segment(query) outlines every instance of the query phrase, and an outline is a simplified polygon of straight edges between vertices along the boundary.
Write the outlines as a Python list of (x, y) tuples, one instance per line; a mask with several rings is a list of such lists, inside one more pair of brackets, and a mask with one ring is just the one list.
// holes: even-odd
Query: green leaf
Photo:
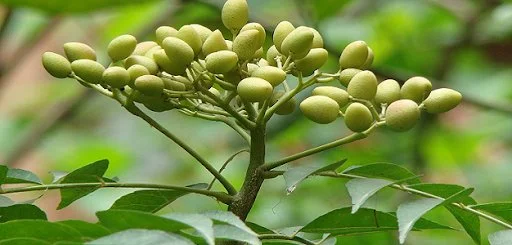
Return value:
[(275, 234), (275, 232), (270, 229), (267, 228), (257, 224), (250, 222), (246, 222), (246, 225), (252, 230), (258, 234)]
[(5, 165), (0, 165), (0, 185), (3, 184), (4, 184), (5, 179), (7, 175), (8, 169)]
[(210, 211), (212, 212), (207, 212), (202, 214), (214, 220), (234, 226), (240, 229), (240, 230), (252, 235), (257, 236), (257, 234), (253, 231), (237, 216), (230, 212), (222, 211)]
[(374, 163), (376, 164), (371, 164), (360, 166), (356, 166), (346, 169), (341, 173), (371, 178), (380, 178), (392, 180), (397, 181), (408, 179), (405, 183), (414, 184), (421, 182), (416, 178), (414, 174), (408, 170), (400, 166), (395, 164), (385, 163)]
[[(308, 7), (312, 10), (317, 21), (320, 21), (328, 18), (333, 16), (343, 9), (343, 7), (351, 1), (347, 0), (309, 0), (309, 6)], [(305, 3), (301, 3), (302, 5)]]
[[(457, 220), (468, 234), (477, 244), (481, 244), (480, 224), (480, 220), (478, 215), (465, 211), (453, 206), (447, 205), (445, 207)], [(465, 189), (463, 186), (448, 184), (420, 184), (416, 185), (408, 186), (414, 189), (429, 193), (443, 198), (448, 198), (453, 195)], [(475, 200), (469, 196), (462, 196), (462, 199), (458, 201), (467, 205), (476, 204)]]
[(5, 196), (0, 195), (0, 207), (5, 207), (10, 206), (15, 204), (16, 203), (9, 198)]
[(37, 175), (29, 171), (24, 170), (20, 169), (8, 169), (5, 180), (4, 181), (5, 184), (12, 184), (27, 183), (42, 184), (42, 182)]
[(108, 0), (110, 1), (100, 0), (77, 1), (55, 0), (50, 1), (46, 0), (0, 0), (0, 3), (10, 7), (24, 7), (35, 8), (44, 11), (52, 13), (71, 13), (69, 12), (77, 13), (88, 12), (104, 8), (111, 7), (117, 7), (130, 4), (139, 4), (141, 3), (154, 1), (156, 0)]
[(161, 231), (155, 230), (133, 229), (123, 231), (86, 243), (88, 245), (99, 245), (112, 244), (135, 245), (147, 244), (170, 245), (194, 245), (194, 243), (187, 239), (181, 236), (175, 234), (171, 234)]
[[(61, 179), (60, 183), (84, 183), (105, 181), (106, 180), (103, 176), (107, 169), (109, 164), (108, 160), (100, 160), (73, 171)], [(90, 187), (78, 188), (62, 189), (60, 190), (61, 194), (61, 201), (56, 209), (61, 209), (69, 205), (75, 201), (93, 192), (99, 188), (99, 187)]]
[(381, 179), (377, 179), (366, 178), (362, 179), (352, 179), (346, 183), (346, 187), (352, 200), (352, 213), (356, 213), (359, 208), (373, 195), (383, 188), (388, 186), (394, 183), (394, 182), (387, 180)]
[[(177, 199), (189, 193), (190, 192), (178, 190), (140, 190), (126, 195), (120, 198), (114, 202), (110, 209), (114, 209), (135, 210), (154, 213), (160, 210), (168, 205)], [(209, 185), (201, 183), (201, 184), (186, 186), (189, 187), (199, 189), (206, 189)]]
[[(317, 218), (302, 228), (300, 231), (310, 233), (318, 233), (322, 234), (329, 233), (334, 236), (343, 235), (385, 231), (398, 230), (398, 225), (396, 216), (392, 213), (388, 213), (366, 208), (360, 208), (358, 212), (354, 214), (351, 213), (351, 207), (346, 207), (340, 209), (334, 210)], [(450, 229), (452, 228), (424, 219), (420, 219), (414, 227), (414, 228), (419, 230), (424, 229)]]
[(235, 226), (230, 225), (218, 224), (219, 225), (214, 225), (214, 233), (216, 238), (220, 239), (224, 239), (238, 241), (246, 243), (253, 245), (258, 245), (262, 244), (257, 235), (253, 234), (251, 234)]
[(472, 208), (486, 212), (493, 215), (501, 218), (508, 222), (512, 222), (512, 202), (499, 202), (497, 203), (490, 203), (474, 205), (470, 206)]
[(8, 239), (0, 241), (0, 245), (28, 245), (26, 244), (35, 245), (51, 245), (51, 243), (47, 242), (46, 242), (43, 240), (31, 238), (11, 238), (13, 239)]
[(111, 231), (104, 227), (98, 224), (89, 223), (84, 221), (78, 220), (67, 220), (58, 222), (56, 222), (70, 227), (71, 227), (76, 230), (80, 233), (82, 238), (85, 239), (90, 240), (102, 237), (111, 234)]
[(2, 223), (13, 220), (21, 220), (25, 219), (40, 220), (47, 220), (47, 216), (41, 209), (34, 205), (28, 204), (17, 204), (5, 207), (0, 207), (0, 223)]
[(173, 214), (164, 215), (163, 217), (185, 224), (195, 229), (204, 239), (209, 245), (214, 245), (215, 243), (214, 233), (213, 226), (213, 221), (205, 216), (198, 214), (185, 214), (171, 213)]
[(2, 241), (14, 238), (29, 238), (42, 240), (50, 243), (54, 243), (60, 241), (71, 241), (80, 242), (80, 233), (74, 229), (63, 224), (53, 223), (41, 220), (16, 220), (0, 224), (0, 241)]
[(286, 184), (286, 189), (288, 194), (294, 191), (299, 183), (308, 177), (314, 174), (327, 171), (334, 171), (346, 162), (346, 159), (337, 162), (326, 166), (320, 166), (316, 164), (306, 165), (295, 167), (289, 169), (283, 174)]
[(404, 203), (399, 206), (397, 211), (397, 215), (399, 226), (399, 240), (401, 244), (403, 244), (408, 234), (412, 229), (417, 220), (431, 210), (443, 204), (450, 203), (463, 197), (471, 194), (474, 189), (468, 188), (457, 193), (446, 199), (424, 198), (420, 199), (410, 202)]
[(512, 230), (503, 230), (505, 231), (500, 231), (490, 234), (488, 238), (490, 245), (508, 245), (512, 244)]

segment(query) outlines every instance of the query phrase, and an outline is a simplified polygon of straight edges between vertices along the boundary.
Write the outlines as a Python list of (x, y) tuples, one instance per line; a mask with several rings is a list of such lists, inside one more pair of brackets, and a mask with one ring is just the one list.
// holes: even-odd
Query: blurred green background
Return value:
[[(295, 24), (315, 27), (322, 33), (328, 50), (334, 55), (326, 71), (336, 72), (336, 57), (347, 43), (356, 40), (365, 40), (375, 52), (374, 71), (382, 78), (394, 78), (401, 81), (415, 75), (422, 75), (432, 79), (435, 88), (447, 86), (462, 92), (466, 100), (456, 109), (438, 117), (424, 116), (421, 123), (410, 132), (398, 134), (382, 129), (365, 140), (298, 161), (292, 164), (329, 163), (348, 157), (348, 165), (387, 162), (401, 164), (422, 175), (425, 182), (452, 183), (476, 188), (474, 196), (480, 203), (512, 200), (512, 53), (512, 1), (472, 0), (248, 0), (251, 19), (271, 29), (282, 20), (288, 20)], [(0, 0), (0, 163), (31, 170), (50, 181), (52, 170), (68, 171), (105, 157), (112, 162), (107, 176), (118, 176), (122, 181), (185, 184), (210, 181), (211, 177), (191, 157), (144, 122), (127, 113), (115, 102), (88, 91), (70, 79), (54, 80), (43, 69), (40, 58), (44, 51), (63, 53), (62, 44), (71, 41), (84, 42), (97, 49), (101, 60), (106, 61), (105, 48), (111, 38), (121, 34), (134, 34), (141, 40), (153, 40), (154, 29), (161, 25), (181, 26), (190, 23), (198, 23), (210, 28), (224, 30), (220, 17), (220, 9), (224, 1), (188, 0), (99, 0), (81, 1), (47, 0)], [(265, 183), (249, 220), (273, 228), (303, 225), (329, 210), (351, 205), (342, 180), (313, 178), (306, 181), (290, 195), (286, 194), (283, 178), (276, 178)], [(245, 147), (238, 135), (222, 124), (185, 117), (176, 112), (150, 113), (219, 167), (233, 153)], [(316, 125), (297, 114), (271, 119), (267, 159), (275, 159), (333, 140), (349, 133), (341, 121), (326, 125)], [(35, 202), (48, 213), (50, 220), (75, 219), (94, 220), (94, 212), (108, 208), (115, 199), (130, 190), (100, 190), (63, 210), (55, 211), (59, 198), (57, 193), (48, 194)], [(462, 231), (429, 231), (411, 234), (406, 244), (472, 244), (471, 239)], [(224, 207), (209, 198), (190, 195), (178, 200), (163, 212), (191, 212)], [(366, 206), (393, 212), (399, 203), (412, 197), (392, 190), (385, 190), (370, 200)], [(338, 238), (339, 244), (398, 244), (396, 232)], [(223, 172), (237, 186), (241, 185), (248, 155), (243, 153)], [(428, 214), (431, 219), (458, 227), (454, 218), (442, 209)], [(499, 228), (483, 220), (483, 240), (487, 243), (486, 234)], [(25, 194), (15, 197), (19, 200), (34, 198), (38, 194)]]

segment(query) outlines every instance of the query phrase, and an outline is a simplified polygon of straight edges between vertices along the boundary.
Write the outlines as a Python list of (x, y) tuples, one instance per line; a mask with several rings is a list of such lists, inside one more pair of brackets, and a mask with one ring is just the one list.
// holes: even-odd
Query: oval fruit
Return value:
[(362, 132), (370, 128), (374, 120), (370, 110), (364, 105), (360, 103), (351, 103), (347, 108), (345, 112), (345, 124), (351, 131), (356, 132)]
[(370, 71), (363, 71), (358, 73), (353, 77), (348, 85), (347, 90), (348, 93), (355, 98), (367, 100), (373, 100), (376, 94), (378, 84), (376, 76)]
[(258, 42), (254, 41), (258, 39), (260, 35), (259, 31), (255, 30), (248, 30), (243, 32), (242, 32), (234, 39), (232, 48), (235, 53), (237, 53), (238, 56), (240, 60), (249, 60), (253, 57), (257, 50), (261, 48), (261, 46)]
[(42, 63), (45, 69), (48, 73), (54, 77), (59, 78), (64, 78), (68, 77), (71, 73), (72, 71), (70, 62), (64, 57), (58, 54), (51, 52), (45, 52), (42, 57)]
[(339, 107), (338, 103), (334, 100), (326, 96), (320, 95), (314, 95), (307, 98), (300, 103), (300, 108), (304, 115), (309, 119), (317, 123), (322, 124), (327, 124), (332, 122), (336, 120), (339, 114)]
[(456, 107), (460, 103), (462, 99), (462, 94), (457, 91), (451, 89), (445, 88), (441, 88), (432, 91), (425, 101), (423, 102), (426, 110), (430, 113), (439, 113), (446, 112)]
[(416, 124), (420, 117), (420, 111), (417, 103), (411, 100), (406, 99), (402, 99), (391, 103), (387, 108), (385, 115), (386, 125), (393, 130), (398, 131), (406, 131), (412, 129)]
[(367, 60), (368, 56), (368, 45), (363, 41), (356, 41), (347, 45), (340, 56), (339, 60), (339, 64), (341, 69), (352, 68), (357, 68), (361, 69)]
[(246, 0), (227, 0), (223, 6), (221, 14), (222, 21), (225, 26), (232, 31), (237, 32), (247, 23), (249, 14), (248, 4), (247, 4)]
[(101, 64), (95, 61), (87, 59), (81, 59), (72, 62), (71, 67), (73, 71), (77, 76), (81, 78), (86, 82), (94, 84), (98, 84), (102, 83), (102, 79), (103, 73), (106, 69)]
[(316, 70), (320, 68), (327, 62), (328, 58), (328, 53), (325, 49), (321, 48), (313, 48), (315, 49), (311, 49), (307, 56), (301, 59), (295, 61), (295, 68), (300, 71), (301, 71), (303, 76), (309, 76), (313, 74)]
[(112, 60), (114, 62), (122, 60), (126, 58), (131, 55), (133, 51), (134, 51), (137, 44), (137, 41), (135, 37), (131, 35), (121, 35), (121, 36), (114, 38), (109, 44), (107, 48), (107, 52), (109, 56)]
[(179, 30), (177, 34), (177, 37), (182, 40), (186, 42), (192, 49), (194, 53), (194, 56), (197, 56), (201, 51), (202, 47), (202, 43), (200, 35), (198, 33), (195, 28), (194, 28), (190, 25), (183, 25)]
[(276, 27), (273, 34), (273, 42), (278, 52), (279, 50), (280, 52), (282, 43), (284, 40), (295, 28), (292, 23), (291, 23), (287, 21), (281, 21)]
[(432, 90), (432, 86), (431, 82), (427, 79), (426, 78), (417, 76), (418, 77), (413, 77), (409, 79), (403, 84), (400, 92), (402, 100), (403, 99), (409, 99), (414, 101), (419, 104), (420, 103), (429, 96), (429, 95)]
[(137, 78), (134, 83), (136, 89), (145, 95), (152, 96), (158, 95), (162, 93), (165, 86), (163, 80), (160, 78), (156, 76), (152, 75), (144, 75)]
[(130, 76), (129, 72), (125, 69), (121, 67), (114, 66), (108, 68), (103, 72), (102, 79), (104, 83), (114, 88), (121, 88), (127, 85), (129, 85), (128, 84), (130, 80)]
[(155, 32), (156, 36), (156, 42), (161, 45), (162, 45), (164, 40), (168, 37), (176, 37), (178, 32), (179, 31), (174, 28), (169, 26), (160, 26), (162, 27), (158, 27)]
[(400, 99), (400, 86), (398, 82), (392, 79), (388, 79), (384, 81), (383, 81), (378, 85), (377, 90), (375, 97), (375, 102), (379, 104), (389, 104)]
[(349, 102), (349, 94), (344, 90), (340, 88), (332, 86), (319, 86), (321, 87), (317, 87), (312, 91), (312, 95), (321, 95), (326, 96), (336, 101), (341, 109), (343, 107)]
[(138, 64), (143, 66), (147, 68), (151, 75), (152, 74), (157, 74), (159, 69), (158, 70), (158, 66), (154, 60), (145, 56), (135, 55), (131, 55), (133, 56), (128, 57), (125, 62), (125, 68), (128, 68), (136, 64)]
[(194, 51), (189, 44), (188, 44), (184, 41), (178, 38), (174, 37), (168, 37), (163, 40), (162, 46), (169, 59), (175, 60), (179, 60), (179, 63), (186, 65), (190, 64), (194, 59), (195, 53), (194, 55)]
[(221, 74), (226, 73), (232, 70), (237, 66), (238, 62), (238, 57), (236, 53), (232, 51), (226, 50), (221, 50), (223, 51), (219, 51), (209, 54), (206, 58), (205, 60), (206, 64), (206, 69), (211, 72), (217, 74)]
[(150, 73), (147, 68), (141, 65), (137, 64), (135, 64), (127, 69), (128, 72), (130, 77), (130, 80), (128, 84), (130, 87), (134, 88), (134, 81), (139, 77), (145, 75), (150, 75)]
[(96, 61), (97, 58), (96, 53), (91, 47), (83, 43), (77, 42), (68, 42), (63, 45), (64, 49), (67, 59), (71, 62), (82, 59), (87, 59)]
[(257, 23), (249, 23), (245, 25), (244, 25), (240, 31), (241, 32), (243, 32), (249, 30), (255, 30), (259, 32), (258, 39), (258, 43), (260, 46), (261, 47), (264, 45), (266, 37), (266, 32), (264, 28), (261, 24)]
[(283, 41), (281, 47), (281, 52), (285, 55), (291, 55), (295, 59), (301, 59), (305, 57), (309, 52), (312, 46), (314, 35), (310, 28), (305, 27), (301, 26), (292, 31)]
[(362, 71), (362, 70), (354, 68), (349, 68), (342, 70), (340, 73), (339, 80), (342, 85), (346, 87), (348, 87), (349, 84), (352, 78), (358, 73)]
[(228, 47), (222, 34), (219, 30), (214, 30), (208, 37), (203, 44), (202, 49), (202, 54), (206, 56), (214, 52), (220, 51), (223, 50), (228, 50)]
[(254, 77), (250, 77), (244, 79), (240, 81), (237, 87), (237, 91), (239, 96), (245, 101), (252, 102), (260, 102), (265, 100), (272, 96), (273, 86), (267, 81), (263, 79)]
[(260, 67), (253, 72), (251, 76), (254, 77), (258, 77), (263, 79), (269, 82), (274, 87), (275, 87), (282, 83), (286, 78), (286, 73), (282, 70), (276, 67), (270, 66), (263, 66), (265, 67)]

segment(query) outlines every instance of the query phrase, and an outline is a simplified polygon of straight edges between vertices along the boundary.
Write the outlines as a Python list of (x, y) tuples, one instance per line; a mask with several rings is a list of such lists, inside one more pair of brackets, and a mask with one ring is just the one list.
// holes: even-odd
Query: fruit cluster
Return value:
[[(64, 44), (65, 57), (48, 51), (43, 56), (43, 65), (50, 74), (58, 78), (72, 77), (84, 85), (98, 90), (113, 97), (122, 95), (129, 103), (137, 102), (154, 111), (160, 112), (175, 109), (192, 116), (234, 116), (239, 122), (241, 118), (248, 121), (268, 120), (273, 113), (283, 115), (292, 113), (297, 106), (295, 95), (311, 85), (338, 80), (347, 90), (331, 86), (323, 86), (315, 88), (312, 95), (300, 103), (300, 108), (305, 116), (318, 123), (330, 123), (340, 116), (344, 116), (347, 127), (356, 132), (362, 132), (376, 123), (385, 121), (390, 128), (401, 131), (410, 129), (418, 119), (422, 108), (433, 113), (445, 112), (456, 106), (461, 100), (460, 93), (447, 89), (439, 89), (431, 92), (432, 86), (427, 79), (419, 77), (410, 78), (401, 88), (395, 80), (385, 80), (379, 84), (375, 75), (367, 70), (373, 62), (373, 51), (362, 41), (353, 42), (344, 49), (339, 59), (340, 71), (334, 75), (318, 71), (328, 61), (328, 53), (323, 47), (323, 39), (319, 32), (312, 28), (303, 26), (296, 27), (286, 20), (278, 24), (272, 36), (273, 45), (265, 52), (264, 47), (267, 37), (266, 29), (260, 23), (247, 23), (249, 10), (246, 0), (227, 0), (222, 9), (222, 22), (232, 35), (232, 39), (228, 41), (220, 30), (212, 30), (197, 24), (185, 25), (178, 29), (168, 26), (159, 27), (155, 33), (155, 41), (138, 42), (132, 35), (122, 35), (112, 40), (107, 49), (111, 62), (107, 68), (97, 62), (95, 51), (86, 44), (73, 42)], [(293, 76), (297, 77), (299, 81), (296, 88), (290, 89), (286, 79)], [(311, 77), (306, 82), (303, 77)]]

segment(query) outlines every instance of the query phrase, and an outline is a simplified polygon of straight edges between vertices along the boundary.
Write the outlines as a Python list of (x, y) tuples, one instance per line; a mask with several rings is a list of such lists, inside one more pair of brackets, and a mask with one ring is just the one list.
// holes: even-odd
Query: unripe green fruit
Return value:
[(157, 51), (163, 50), (160, 46), (156, 46), (152, 48), (146, 52), (143, 56), (153, 59), (154, 53), (159, 52)]
[(281, 21), (276, 27), (273, 34), (273, 42), (277, 51), (281, 52), (281, 47), (282, 43), (287, 36), (293, 31), (295, 30), (295, 28), (292, 23), (291, 23), (287, 21)]
[(339, 79), (340, 82), (343, 86), (348, 87), (349, 84), (353, 77), (358, 73), (362, 71), (362, 70), (354, 68), (348, 68), (343, 70), (342, 70), (340, 74)]
[(174, 80), (183, 84), (184, 84), (187, 90), (192, 90), (194, 87), (193, 81), (191, 81), (187, 78), (182, 76), (174, 76)]
[(363, 41), (356, 41), (347, 45), (340, 56), (339, 60), (339, 64), (341, 69), (352, 68), (357, 68), (362, 69), (363, 65), (364, 65), (368, 58), (368, 45)]
[(270, 66), (269, 62), (264, 58), (262, 58), (258, 60), (257, 64), (259, 67)]
[(141, 76), (136, 79), (134, 84), (136, 89), (140, 91), (142, 93), (149, 96), (153, 96), (158, 95), (162, 93), (164, 88), (164, 83), (162, 79), (156, 76), (152, 75), (145, 75)]
[(354, 132), (362, 132), (370, 128), (374, 120), (370, 110), (364, 105), (360, 103), (351, 103), (347, 108), (345, 112), (345, 118), (344, 120), (347, 128)]
[(150, 75), (150, 73), (147, 68), (141, 65), (137, 64), (128, 68), (127, 70), (129, 74), (130, 78), (130, 80), (128, 84), (130, 87), (134, 88), (134, 83), (137, 78), (144, 75)]
[(225, 40), (226, 46), (227, 44), (228, 50), (234, 51), (233, 50), (233, 41), (229, 40)]
[(186, 73), (186, 65), (182, 64), (177, 58), (175, 59), (171, 59), (169, 58), (164, 50), (158, 50), (160, 51), (157, 51), (153, 54), (153, 58), (160, 68), (161, 69), (166, 72), (172, 75), (182, 75)]
[(218, 51), (210, 54), (207, 56), (205, 60), (206, 64), (206, 69), (211, 72), (217, 74), (221, 74), (226, 73), (232, 70), (237, 66), (238, 62), (238, 57), (236, 53), (232, 51), (224, 50), (220, 51)]
[(202, 47), (202, 53), (206, 56), (214, 52), (220, 51), (223, 50), (228, 50), (228, 47), (222, 34), (219, 30), (214, 30), (208, 37), (205, 41)]
[(223, 6), (221, 15), (224, 26), (233, 31), (237, 32), (247, 23), (249, 14), (248, 4), (247, 4), (246, 0), (227, 0)]
[(121, 35), (110, 42), (107, 48), (107, 52), (109, 56), (114, 62), (125, 59), (126, 58), (131, 55), (133, 51), (134, 51), (137, 44), (137, 41), (135, 37), (131, 35)]
[(292, 31), (283, 41), (281, 46), (281, 50), (284, 55), (292, 55), (292, 59), (301, 59), (305, 57), (309, 52), (312, 46), (314, 35), (310, 28), (301, 26)]
[(392, 79), (388, 79), (384, 81), (383, 81), (378, 85), (377, 90), (375, 97), (375, 102), (379, 104), (389, 104), (400, 99), (400, 86), (398, 82)]
[(257, 50), (261, 48), (262, 46), (256, 41), (254, 40), (259, 40), (260, 33), (256, 30), (248, 30), (243, 32), (242, 32), (234, 39), (233, 44), (233, 50), (238, 56), (240, 60), (249, 60), (253, 57)]
[(376, 94), (378, 83), (376, 76), (370, 71), (363, 71), (356, 74), (352, 79), (348, 85), (347, 90), (348, 93), (355, 98), (367, 100), (373, 100)]
[(370, 68), (372, 64), (374, 59), (374, 55), (373, 51), (369, 46), (368, 49), (368, 54), (367, 58), (365, 62), (361, 67), (361, 69), (365, 70)]
[(149, 102), (144, 103), (144, 106), (148, 109), (155, 112), (162, 112), (171, 110), (175, 108), (173, 104), (170, 103), (163, 100), (164, 99), (161, 99), (157, 100), (153, 100)]
[(58, 54), (51, 52), (45, 52), (42, 57), (42, 63), (47, 72), (54, 77), (59, 78), (64, 78), (68, 77), (71, 73), (72, 71), (70, 62), (64, 57)]
[(190, 26), (194, 28), (198, 34), (201, 40), (201, 43), (204, 43), (209, 36), (211, 35), (212, 31), (208, 28), (204, 26), (197, 24), (190, 24)]
[(134, 51), (133, 51), (132, 55), (145, 55), (148, 51), (157, 46), (158, 46), (158, 43), (151, 41), (146, 41), (137, 44)]
[(339, 114), (339, 107), (338, 103), (334, 100), (326, 96), (320, 95), (316, 95), (309, 97), (304, 100), (300, 103), (300, 108), (304, 115), (309, 119), (317, 123), (322, 124), (327, 124), (332, 122), (336, 120)]
[(128, 71), (125, 68), (113, 66), (108, 68), (103, 72), (102, 79), (104, 83), (112, 87), (113, 88), (121, 88), (129, 84), (130, 79), (130, 75)]
[(86, 82), (94, 84), (100, 84), (102, 81), (103, 72), (105, 71), (105, 68), (99, 63), (95, 61), (87, 59), (81, 59), (72, 62), (71, 67), (73, 71), (77, 76), (81, 78)]
[(265, 42), (266, 36), (266, 32), (264, 28), (261, 24), (257, 23), (249, 23), (245, 25), (244, 25), (240, 31), (241, 32), (243, 32), (249, 30), (255, 30), (259, 32), (258, 38), (258, 42), (260, 46), (264, 46), (263, 45)]
[(87, 59), (96, 61), (97, 58), (96, 53), (91, 47), (83, 43), (75, 42), (68, 42), (63, 45), (64, 49), (67, 59), (71, 62), (82, 59)]
[(265, 100), (272, 96), (273, 90), (273, 86), (267, 81), (263, 79), (254, 77), (250, 77), (244, 79), (240, 81), (237, 87), (237, 91), (239, 96), (245, 101), (252, 102), (260, 102)]
[(258, 77), (263, 79), (267, 81), (274, 87), (275, 87), (282, 83), (286, 78), (286, 73), (282, 70), (276, 67), (270, 66), (264, 66), (266, 67), (261, 67), (254, 71), (251, 76), (254, 77)]
[[(241, 80), (242, 79), (239, 72), (237, 70), (233, 70), (227, 73), (223, 74), (224, 80), (225, 81), (232, 84), (237, 85)], [(229, 89), (224, 87), (223, 87), (225, 89)]]
[(303, 76), (309, 76), (313, 74), (315, 70), (319, 69), (320, 68), (327, 62), (328, 58), (328, 51), (322, 48), (313, 48), (315, 49), (311, 49), (307, 56), (301, 59), (295, 61), (295, 68), (300, 71), (301, 71)]
[(314, 36), (311, 49), (318, 48), (322, 48), (324, 47), (324, 43), (323, 39), (321, 35), (316, 29), (312, 28), (310, 28), (314, 35)]
[(409, 79), (403, 84), (400, 92), (401, 94), (401, 98), (404, 99), (409, 99), (414, 101), (419, 104), (420, 103), (429, 96), (429, 95), (432, 90), (432, 86), (431, 82), (427, 79), (426, 78), (417, 76), (418, 77), (413, 77)]
[(264, 54), (263, 47), (262, 47), (258, 49), (255, 53), (252, 58), (253, 60), (257, 60), (263, 58)]
[[(294, 112), (297, 105), (297, 100), (293, 97), (278, 107), (275, 113), (279, 115), (288, 115)], [(285, 92), (281, 91), (277, 91), (272, 95), (271, 102), (272, 105), (276, 104), (285, 94)]]
[(177, 36), (180, 39), (184, 41), (193, 49), (193, 50), (196, 57), (201, 51), (203, 42), (202, 44), (201, 38), (196, 30), (192, 26), (188, 25), (183, 25), (179, 30)]
[(213, 87), (211, 87), (208, 91), (211, 93), (215, 96), (219, 98), (221, 97), (221, 95), (220, 91)]
[(174, 28), (169, 26), (162, 26), (158, 28), (157, 28), (155, 33), (156, 35), (156, 42), (160, 45), (162, 45), (164, 40), (168, 37), (176, 37), (179, 31)]
[(319, 86), (321, 87), (317, 87), (312, 91), (312, 95), (321, 95), (326, 96), (334, 100), (338, 103), (339, 107), (341, 108), (348, 104), (349, 100), (349, 94), (344, 90), (340, 88), (332, 86)]
[(183, 65), (187, 65), (191, 63), (194, 59), (194, 50), (184, 41), (178, 38), (172, 37), (168, 37), (163, 41), (162, 46), (170, 60), (179, 60), (179, 63), (182, 63)]
[(430, 113), (439, 113), (446, 112), (456, 107), (460, 103), (462, 99), (462, 94), (457, 91), (451, 89), (445, 88), (441, 88), (432, 91), (425, 101), (423, 102), (426, 110)]
[(248, 72), (249, 76), (253, 76), (252, 75), (254, 72), (255, 71), (261, 67), (256, 64), (250, 63), (247, 64)]
[(402, 99), (396, 101), (392, 103), (387, 107), (385, 115), (386, 125), (393, 130), (398, 131), (406, 131), (412, 129), (416, 124), (420, 117), (420, 111), (418, 105), (414, 101), (406, 99)]
[(272, 66), (277, 66), (277, 64), (276, 57), (277, 57), (281, 55), (277, 49), (276, 50), (276, 46), (271, 46), (268, 50), (267, 52), (266, 59), (268, 63)]
[(172, 80), (168, 78), (162, 78), (162, 80), (164, 83), (164, 89), (165, 89), (173, 91), (186, 91), (186, 88), (185, 84), (182, 83), (177, 81)]
[(158, 72), (158, 66), (154, 60), (150, 58), (144, 56), (136, 55), (131, 55), (133, 56), (128, 57), (125, 62), (125, 68), (128, 68), (136, 64), (142, 65), (143, 66), (147, 68), (151, 75), (152, 74), (157, 74)]

